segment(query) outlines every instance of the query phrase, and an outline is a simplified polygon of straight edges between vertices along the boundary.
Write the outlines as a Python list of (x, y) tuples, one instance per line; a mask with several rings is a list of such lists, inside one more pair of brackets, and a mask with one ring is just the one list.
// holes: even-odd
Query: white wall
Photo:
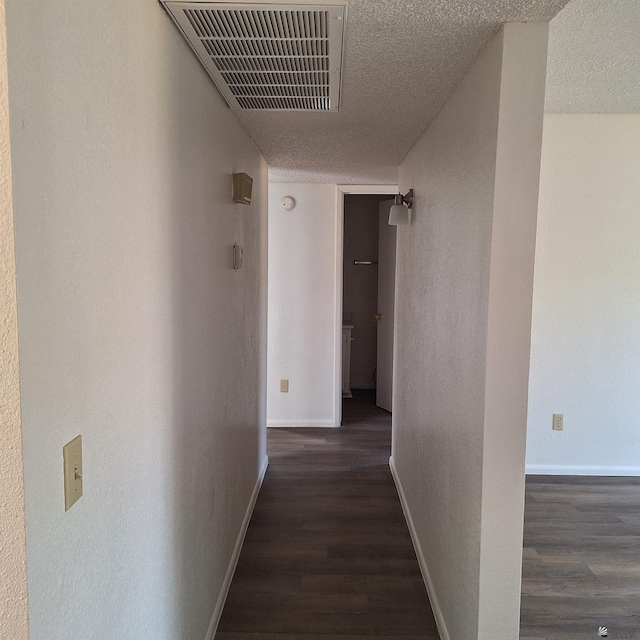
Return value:
[(533, 262), (546, 59), (547, 24), (508, 24), (490, 44), (400, 167), (401, 192), (413, 187), (415, 194), (412, 225), (398, 229), (393, 445), (391, 462), (427, 582), (443, 640), (486, 638), (510, 640), (518, 636), (524, 477), (524, 459)]
[[(266, 165), (156, 0), (119, 2), (30, 0), (10, 3), (7, 16), (27, 525), (27, 558), (31, 640), (201, 640), (206, 636), (248, 505), (265, 458), (264, 403), (266, 336)], [(82, 433), (84, 452), (84, 496), (65, 514), (62, 484), (62, 445)], [(230, 202), (231, 173), (244, 170), (254, 177), (254, 201), (249, 208)], [(231, 266), (231, 246), (236, 240), (245, 246), (244, 268), (236, 273)]]
[(9, 127), (5, 15), (5, 1), (0, 0), (0, 497), (0, 637), (15, 640), (28, 640), (27, 580), (26, 573), (24, 486), (23, 470), (19, 375), (13, 213)]
[[(640, 173), (640, 115), (572, 114), (546, 114), (544, 128), (535, 276), (527, 450), (527, 471), (534, 473), (640, 475), (640, 393)], [(564, 413), (564, 430), (558, 433), (551, 430), (552, 413)]]
[[(335, 185), (321, 184), (285, 184), (271, 183), (269, 190), (269, 284), (267, 412), (269, 426), (340, 426), (340, 412), (336, 391), (336, 358), (337, 348), (336, 320), (340, 305), (340, 293), (336, 289), (337, 275), (340, 263), (342, 225), (337, 212), (337, 190)], [(286, 194), (296, 199), (296, 207), (288, 212), (282, 209), (281, 200)], [(289, 379), (289, 393), (280, 393), (280, 379)]]

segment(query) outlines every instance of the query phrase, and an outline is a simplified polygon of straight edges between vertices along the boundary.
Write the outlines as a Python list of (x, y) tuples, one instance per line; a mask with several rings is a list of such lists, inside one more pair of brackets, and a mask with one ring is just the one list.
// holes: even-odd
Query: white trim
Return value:
[(527, 464), (525, 470), (526, 474), (537, 475), (572, 475), (577, 476), (581, 475), (588, 476), (640, 476), (640, 467), (634, 466), (589, 466), (567, 465), (531, 465)]
[(441, 640), (450, 640), (450, 636), (448, 632), (443, 614), (439, 604), (425, 558), (421, 548), (417, 533), (409, 508), (404, 491), (395, 466), (393, 455), (389, 459), (389, 465), (401, 503), (419, 565), (428, 594), (430, 602), (434, 615)]
[(223, 609), (240, 554), (249, 523), (268, 465), (268, 458), (266, 455), (260, 470), (248, 505), (227, 570), (222, 586), (205, 638), (205, 640), (213, 640), (222, 614)]
[(335, 312), (334, 325), (334, 417), (335, 426), (341, 426), (342, 422), (342, 336), (343, 314), (343, 271), (344, 217), (344, 192), (339, 184), (336, 189), (336, 210), (335, 233), (335, 271), (336, 279), (334, 289), (334, 308)]
[(278, 420), (267, 420), (267, 428), (297, 428), (295, 427), (304, 428), (332, 428), (339, 427), (340, 423), (336, 423), (330, 420), (311, 420), (307, 419), (295, 420)]
[(337, 185), (338, 190), (342, 195), (346, 194), (359, 195), (394, 195), (399, 193), (399, 188), (397, 184), (392, 185)]

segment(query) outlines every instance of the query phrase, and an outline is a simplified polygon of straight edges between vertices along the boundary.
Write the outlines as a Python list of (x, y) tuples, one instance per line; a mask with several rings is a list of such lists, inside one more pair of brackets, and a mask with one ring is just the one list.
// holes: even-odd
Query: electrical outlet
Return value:
[(553, 430), (559, 431), (563, 430), (563, 414), (553, 414), (553, 418), (552, 427)]
[(287, 379), (281, 379), (280, 382), (280, 392), (284, 393), (288, 393), (289, 391), (289, 380)]

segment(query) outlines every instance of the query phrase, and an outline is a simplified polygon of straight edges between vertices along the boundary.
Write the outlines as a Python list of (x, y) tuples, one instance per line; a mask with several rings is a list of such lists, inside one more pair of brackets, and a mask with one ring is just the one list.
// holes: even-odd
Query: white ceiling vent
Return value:
[(345, 19), (345, 6), (187, 2), (179, 0), (163, 0), (164, 5), (233, 109), (240, 110), (288, 110), (339, 111), (343, 38)]

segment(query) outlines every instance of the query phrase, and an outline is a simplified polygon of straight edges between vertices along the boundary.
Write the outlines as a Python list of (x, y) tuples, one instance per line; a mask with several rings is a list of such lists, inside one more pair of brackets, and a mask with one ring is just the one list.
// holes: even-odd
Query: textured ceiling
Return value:
[(504, 22), (550, 21), (568, 0), (349, 0), (346, 28), (341, 111), (336, 113), (258, 112), (240, 111), (236, 113), (246, 129), (271, 166), (271, 180), (284, 182), (393, 183), (397, 181), (397, 166), (438, 112), (485, 45)]
[(549, 54), (546, 101), (545, 110), (552, 112), (587, 113), (640, 113), (640, 0), (572, 0), (550, 24)]

